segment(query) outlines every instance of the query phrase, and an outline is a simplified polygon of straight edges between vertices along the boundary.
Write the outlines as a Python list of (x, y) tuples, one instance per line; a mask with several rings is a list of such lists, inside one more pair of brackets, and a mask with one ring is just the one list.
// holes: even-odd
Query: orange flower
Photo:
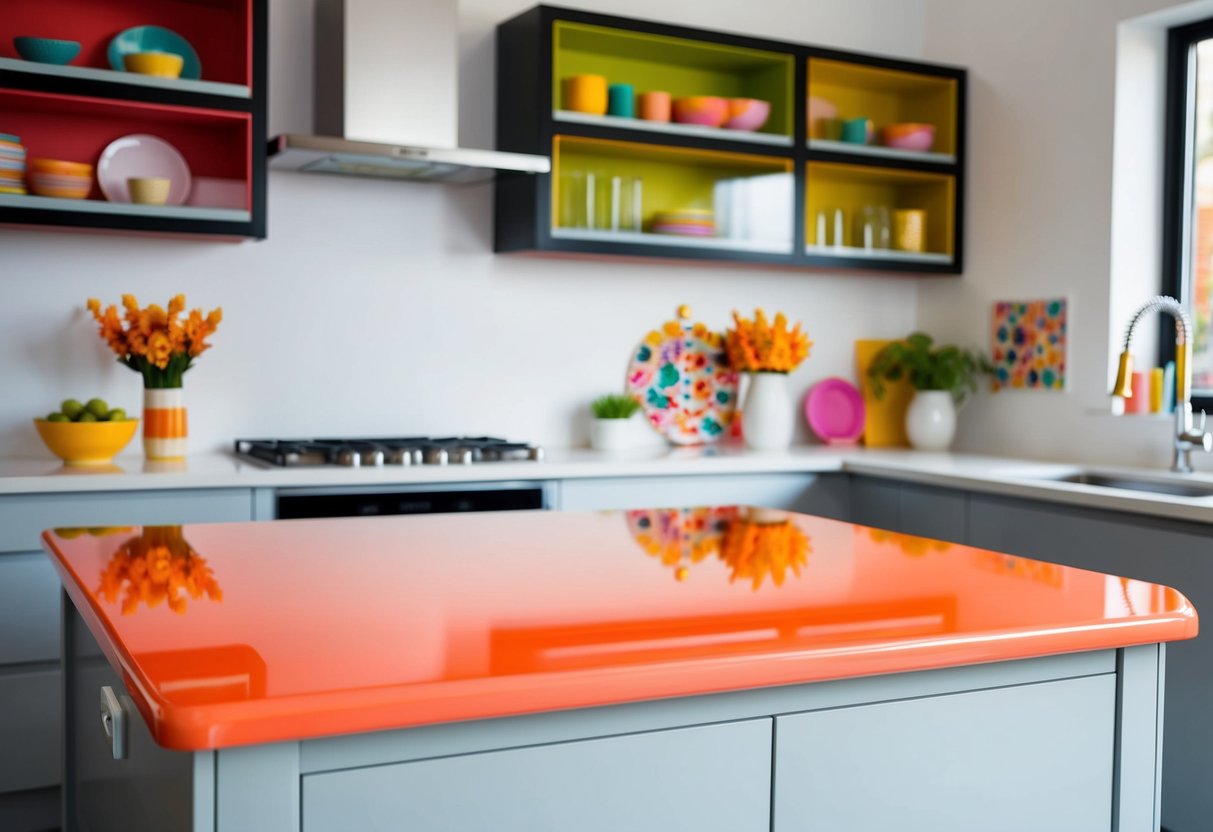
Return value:
[(172, 345), (169, 337), (163, 329), (154, 330), (148, 339), (146, 357), (149, 362), (160, 369), (166, 368), (172, 354)]
[(753, 321), (742, 318), (735, 310), (733, 316), (735, 327), (726, 333), (726, 350), (730, 363), (735, 370), (751, 372), (767, 371), (774, 372), (791, 372), (807, 357), (812, 343), (802, 331), (799, 323), (789, 332), (785, 315), (780, 311), (771, 324), (762, 309), (756, 309)]
[(134, 295), (126, 294), (122, 296), (122, 314), (113, 304), (103, 311), (99, 299), (88, 299), (87, 307), (99, 326), (99, 333), (123, 364), (143, 374), (147, 387), (181, 387), (181, 375), (192, 366), (193, 359), (211, 346), (204, 340), (215, 332), (222, 319), (222, 309), (216, 308), (204, 317), (200, 309), (191, 310), (183, 321), (187, 300), (181, 293), (171, 298), (166, 309), (155, 304), (142, 309)]

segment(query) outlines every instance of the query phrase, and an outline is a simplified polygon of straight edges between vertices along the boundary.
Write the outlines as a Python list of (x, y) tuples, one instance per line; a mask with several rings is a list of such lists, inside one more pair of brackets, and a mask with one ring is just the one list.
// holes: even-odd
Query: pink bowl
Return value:
[(674, 99), (672, 107), (673, 120), (678, 123), (700, 125), (714, 127), (720, 127), (729, 116), (729, 104), (726, 99), (712, 96), (693, 96), (693, 97)]
[(919, 152), (927, 152), (931, 150), (934, 144), (935, 136), (935, 126), (928, 124), (902, 124), (887, 126), (883, 132), (883, 142), (886, 147)]
[(759, 129), (767, 122), (770, 112), (770, 103), (764, 100), (745, 98), (734, 98), (728, 100), (729, 116), (723, 126), (728, 129), (747, 131), (754, 131)]

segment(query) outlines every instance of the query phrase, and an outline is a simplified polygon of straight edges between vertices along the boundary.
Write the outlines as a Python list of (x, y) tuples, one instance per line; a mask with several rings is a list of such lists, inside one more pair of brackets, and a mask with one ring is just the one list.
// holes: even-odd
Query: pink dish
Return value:
[(102, 193), (110, 202), (131, 203), (127, 180), (133, 177), (160, 177), (172, 180), (166, 204), (174, 207), (184, 204), (191, 188), (190, 168), (181, 154), (173, 145), (155, 136), (143, 134), (132, 134), (116, 139), (105, 148), (97, 165), (97, 177)]
[(770, 113), (770, 103), (763, 100), (747, 98), (733, 98), (728, 100), (728, 106), (729, 116), (723, 126), (727, 129), (746, 131), (755, 131), (761, 128), (768, 120)]
[(729, 116), (729, 105), (726, 99), (713, 96), (695, 96), (673, 100), (672, 107), (673, 120), (678, 123), (715, 127), (720, 127)]
[(883, 142), (886, 147), (918, 152), (927, 152), (932, 149), (935, 139), (935, 126), (930, 124), (894, 124), (883, 128)]
[(814, 434), (829, 445), (854, 445), (863, 434), (865, 419), (865, 404), (859, 391), (851, 382), (835, 377), (821, 381), (814, 386), (806, 397), (804, 406), (807, 421)]

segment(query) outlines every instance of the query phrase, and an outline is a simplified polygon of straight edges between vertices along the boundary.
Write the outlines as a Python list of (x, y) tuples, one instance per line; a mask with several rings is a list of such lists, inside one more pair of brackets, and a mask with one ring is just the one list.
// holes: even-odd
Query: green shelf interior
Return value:
[[(935, 152), (955, 154), (957, 149), (957, 118), (958, 82), (953, 78), (888, 69), (827, 59), (810, 58), (808, 64), (809, 95), (834, 103), (841, 119), (868, 118), (873, 120), (877, 128), (896, 123), (927, 123), (936, 125)], [(810, 138), (822, 138), (821, 125), (809, 124), (808, 129)]]
[(808, 163), (806, 195), (806, 240), (811, 245), (816, 244), (816, 218), (819, 212), (826, 213), (828, 229), (832, 229), (834, 213), (838, 208), (844, 211), (849, 245), (861, 245), (862, 241), (856, 232), (856, 221), (865, 206), (886, 206), (890, 212), (901, 209), (920, 209), (926, 211), (926, 252), (953, 255), (954, 235), (955, 176), (947, 174), (925, 173), (867, 166), (829, 163)]
[(695, 96), (748, 97), (771, 102), (771, 116), (760, 132), (792, 137), (793, 91), (793, 56), (718, 43), (671, 37), (566, 21), (556, 21), (554, 27), (552, 110), (563, 109), (562, 80), (571, 76), (589, 74), (604, 75), (610, 83), (631, 83), (637, 95), (647, 91), (668, 91), (673, 98)]
[[(565, 136), (556, 136), (553, 141), (552, 200), (553, 227), (570, 227), (566, 207), (569, 203), (561, 188), (570, 172), (592, 173), (603, 182), (615, 176), (641, 178), (643, 192), (643, 226), (648, 231), (654, 212), (680, 210), (714, 210), (714, 188), (717, 181), (775, 174), (790, 174), (793, 169), (792, 160), (777, 157), (721, 152)], [(789, 203), (786, 210), (790, 213), (794, 206)]]

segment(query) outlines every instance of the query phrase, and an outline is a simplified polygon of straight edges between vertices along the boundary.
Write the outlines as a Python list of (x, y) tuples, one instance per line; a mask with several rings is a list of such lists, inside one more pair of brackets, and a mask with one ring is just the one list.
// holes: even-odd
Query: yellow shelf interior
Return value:
[(765, 100), (771, 103), (771, 115), (760, 132), (792, 136), (793, 56), (729, 45), (650, 34), (566, 21), (554, 23), (553, 110), (563, 109), (562, 80), (568, 77), (584, 74), (603, 75), (611, 83), (631, 83), (636, 94), (648, 91), (667, 91), (674, 98), (696, 96), (745, 97)]
[[(957, 120), (958, 82), (954, 79), (826, 59), (810, 58), (808, 62), (808, 87), (810, 96), (826, 100), (835, 105), (841, 119), (870, 118), (878, 128), (896, 123), (926, 123), (936, 125), (935, 152), (956, 154), (957, 148)], [(810, 138), (823, 138), (820, 124), (809, 124)]]
[(847, 235), (846, 245), (862, 246), (862, 237), (856, 227), (865, 206), (883, 206), (889, 209), (891, 220), (893, 211), (903, 209), (920, 209), (926, 211), (926, 252), (954, 255), (954, 233), (955, 177), (947, 174), (925, 173), (864, 166), (814, 162), (808, 164), (806, 194), (806, 240), (809, 245), (825, 244), (816, 240), (816, 216), (824, 212), (831, 244), (835, 211), (840, 208), (844, 213)]
[[(641, 178), (643, 192), (643, 226), (648, 230), (654, 213), (661, 211), (714, 210), (714, 189), (717, 181), (793, 172), (792, 160), (759, 155), (721, 152), (565, 136), (556, 136), (553, 141), (552, 168), (552, 227), (571, 227), (562, 208), (567, 205), (560, 190), (570, 172), (592, 173), (603, 182), (615, 176)], [(790, 213), (794, 206), (789, 202), (786, 210)]]

